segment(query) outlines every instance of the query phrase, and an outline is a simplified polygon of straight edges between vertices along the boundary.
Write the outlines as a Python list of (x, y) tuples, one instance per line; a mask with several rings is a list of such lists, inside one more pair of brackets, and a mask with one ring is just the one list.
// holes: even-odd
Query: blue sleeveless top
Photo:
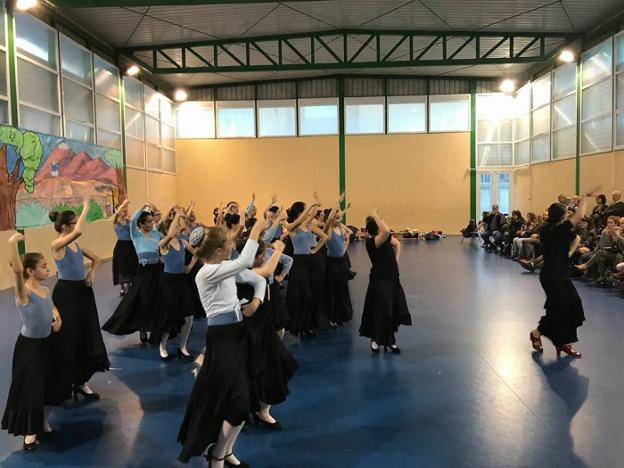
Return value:
[(29, 301), (27, 305), (22, 307), (16, 300), (16, 304), (23, 324), (20, 334), (27, 338), (41, 339), (48, 337), (51, 333), (51, 329), (53, 317), (52, 310), (52, 302), (49, 294), (46, 298), (42, 298), (33, 292), (29, 290)]
[(61, 280), (77, 281), (84, 280), (85, 278), (84, 257), (80, 248), (75, 252), (68, 246), (65, 247), (65, 256), (60, 260), (55, 260), (58, 273), (58, 278)]
[(164, 267), (164, 272), (174, 274), (184, 273), (185, 261), (185, 249), (182, 241), (180, 237), (177, 237), (180, 247), (179, 251), (174, 249), (171, 243), (168, 248), (167, 254), (163, 255)]
[(327, 256), (334, 258), (341, 258), (344, 254), (344, 236), (341, 232), (341, 234), (336, 233), (332, 228), (329, 239), (326, 243), (327, 251)]
[(143, 209), (139, 208), (132, 216), (130, 224), (130, 235), (136, 250), (137, 256), (141, 265), (152, 264), (156, 264), (160, 262), (159, 245), (162, 235), (156, 230), (151, 230), (149, 239), (138, 227), (138, 219)]
[(291, 238), (293, 246), (294, 252), (293, 250), (294, 255), (310, 254), (310, 250), (316, 245), (316, 236), (310, 231), (305, 231), (297, 228), (294, 235)]
[(115, 223), (114, 225), (114, 229), (118, 240), (125, 241), (129, 241), (131, 240), (130, 233), (130, 223), (124, 224)]

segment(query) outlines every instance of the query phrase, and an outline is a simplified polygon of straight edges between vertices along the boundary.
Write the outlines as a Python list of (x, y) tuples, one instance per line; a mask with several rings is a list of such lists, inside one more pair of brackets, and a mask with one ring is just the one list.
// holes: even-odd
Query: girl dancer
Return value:
[(540, 239), (545, 264), (540, 272), (540, 282), (546, 295), (545, 309), (547, 314), (541, 317), (538, 327), (530, 333), (530, 339), (534, 350), (543, 354), (543, 347), (541, 341), (541, 335), (546, 336), (554, 343), (558, 357), (563, 352), (568, 355), (580, 359), (582, 354), (573, 349), (572, 344), (578, 341), (577, 328), (581, 326), (585, 319), (582, 303), (575, 288), (570, 279), (570, 269), (569, 256), (575, 251), (580, 239), (574, 231), (574, 223), (584, 217), (587, 201), (584, 197), (576, 211), (569, 219), (566, 207), (560, 203), (554, 203), (549, 207), (547, 221), (540, 231)]
[[(315, 202), (310, 204), (306, 210), (306, 203), (300, 201), (293, 203), (288, 213), (288, 219), (284, 226), (288, 233), (293, 245), (293, 265), (290, 271), (287, 291), (286, 304), (290, 318), (289, 331), (294, 335), (316, 336), (315, 327), (325, 325), (317, 321), (315, 315), (318, 311), (313, 292), (312, 277), (313, 259), (312, 255), (320, 249), (327, 239), (327, 235), (317, 227), (310, 223), (319, 206), (315, 193)], [(320, 241), (316, 242), (315, 235), (319, 237)]]
[(374, 209), (372, 213), (366, 220), (366, 226), (369, 237), (366, 241), (366, 249), (372, 264), (361, 324), (359, 331), (360, 335), (371, 339), (371, 349), (372, 353), (378, 353), (381, 345), (385, 350), (389, 346), (393, 354), (400, 354), (400, 350), (396, 344), (395, 334), (400, 325), (411, 325), (411, 318), (402, 286), (399, 279), (398, 260), (400, 256), (400, 242), (391, 235), (390, 229)]
[(136, 273), (138, 261), (135, 249), (130, 237), (130, 219), (128, 216), (128, 200), (125, 200), (119, 207), (113, 216), (113, 223), (115, 232), (117, 239), (113, 252), (113, 260), (112, 264), (113, 278), (113, 285), (121, 285), (120, 295), (124, 295), (127, 291)]
[[(281, 424), (271, 416), (270, 411), (271, 406), (284, 402), (289, 393), (287, 384), (298, 368), (298, 364), (282, 343), (281, 339), (276, 333), (273, 321), (273, 311), (276, 299), (273, 295), (269, 286), (265, 301), (258, 309), (254, 315), (245, 319), (248, 325), (253, 351), (259, 364), (259, 369), (256, 376), (252, 380), (252, 409), (257, 410), (254, 414), (254, 421), (256, 425), (262, 425), (270, 429), (281, 429)], [(273, 244), (273, 248), (265, 248), (265, 244), (260, 240), (252, 271), (267, 279), (268, 283), (273, 283), (273, 276), (278, 263), (286, 265), (293, 260), (282, 254), (284, 243), (278, 240)], [(249, 300), (253, 292), (249, 285), (239, 285), (239, 292), (242, 298)], [(237, 246), (242, 252), (246, 239), (239, 239)]]
[(180, 333), (180, 341), (177, 353), (178, 358), (191, 361), (193, 359), (186, 347), (193, 322), (193, 315), (195, 303), (194, 293), (190, 283), (188, 274), (195, 262), (194, 258), (189, 265), (185, 267), (185, 252), (194, 252), (187, 241), (183, 239), (182, 234), (185, 228), (185, 218), (180, 210), (173, 219), (167, 219), (161, 225), (161, 232), (164, 236), (160, 243), (160, 253), (164, 262), (164, 271), (161, 276), (160, 287), (160, 299), (158, 303), (156, 319), (150, 335), (150, 344), (160, 345), (159, 352), (162, 360), (167, 361), (170, 357), (167, 351), (167, 343), (169, 339)]
[(24, 239), (23, 234), (17, 233), (9, 237), (10, 255), (10, 262), (14, 274), (16, 303), (23, 325), (14, 348), (12, 371), (12, 379), (5, 411), (1, 423), (2, 429), (16, 436), (20, 435), (24, 436), (23, 449), (27, 451), (35, 450), (39, 444), (38, 437), (42, 439), (54, 433), (47, 420), (53, 406), (61, 405), (71, 394), (71, 383), (52, 339), (51, 332), (58, 333), (61, 328), (61, 317), (51, 301), (48, 288), (41, 285), (41, 281), (47, 280), (50, 273), (45, 258), (40, 253), (26, 253), (21, 260), (18, 251), (18, 242)]
[(326, 218), (325, 231), (329, 238), (326, 244), (327, 248), (325, 296), (326, 300), (326, 310), (332, 324), (342, 325), (352, 319), (353, 313), (348, 285), (349, 277), (349, 268), (345, 258), (346, 252), (349, 245), (349, 234), (345, 232), (345, 228), (342, 224), (343, 213), (340, 209), (340, 200)]
[[(100, 396), (89, 388), (88, 383), (93, 373), (107, 371), (110, 365), (100, 329), (99, 319), (92, 286), (96, 269), (100, 264), (100, 259), (91, 251), (78, 245), (75, 241), (82, 235), (82, 231), (89, 209), (89, 201), (85, 200), (79, 217), (72, 211), (54, 212), (50, 213), (50, 218), (54, 223), (54, 228), (60, 234), (51, 244), (52, 253), (58, 272), (58, 280), (53, 290), (52, 299), (60, 314), (64, 325), (58, 336), (61, 354), (69, 370), (74, 386), (74, 398), (79, 394), (89, 400), (98, 400)], [(85, 273), (84, 257), (92, 261), (90, 269)]]
[(145, 205), (135, 211), (130, 222), (130, 234), (137, 253), (139, 265), (132, 285), (113, 314), (104, 325), (102, 329), (116, 335), (124, 335), (140, 331), (140, 339), (142, 343), (147, 343), (148, 339), (147, 332), (151, 330), (154, 312), (158, 298), (158, 288), (162, 266), (160, 262), (159, 252), (161, 236), (159, 232), (154, 229), (154, 215), (152, 209), (149, 205)]
[[(222, 226), (208, 228), (198, 227), (190, 236), (192, 245), (198, 245), (195, 255), (205, 263), (197, 276), (196, 282), (207, 317), (208, 326), (206, 339), (205, 358), (194, 385), (187, 406), (186, 413), (177, 438), (184, 445), (178, 459), (185, 463), (193, 456), (200, 455), (209, 445), (208, 458), (210, 468), (221, 468), (225, 466), (248, 466), (233, 456), (233, 446), (250, 410), (250, 397), (248, 336), (243, 317), (253, 315), (264, 299), (266, 283), (263, 278), (247, 269), (252, 266), (258, 246), (258, 239), (262, 228), (261, 223), (256, 223), (250, 233), (249, 239), (237, 260), (230, 260), (233, 243)], [(236, 291), (236, 282), (253, 284), (254, 288), (254, 298), (241, 310)]]

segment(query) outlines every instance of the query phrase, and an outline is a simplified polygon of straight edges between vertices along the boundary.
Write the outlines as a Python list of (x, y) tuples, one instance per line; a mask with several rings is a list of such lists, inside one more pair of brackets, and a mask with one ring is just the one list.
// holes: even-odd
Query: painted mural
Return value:
[(73, 210), (80, 213), (83, 198), (88, 196), (91, 205), (87, 221), (93, 221), (111, 216), (119, 202), (125, 198), (125, 188), (123, 176), (123, 158), (120, 151), (76, 141), (8, 126), (0, 126), (0, 231), (49, 225), (48, 213), (52, 211)]

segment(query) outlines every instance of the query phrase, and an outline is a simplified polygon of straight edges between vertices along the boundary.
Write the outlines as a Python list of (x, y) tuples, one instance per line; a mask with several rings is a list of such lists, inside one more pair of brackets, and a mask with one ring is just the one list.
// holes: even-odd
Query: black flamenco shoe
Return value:
[(169, 355), (169, 354), (165, 357), (159, 354), (161, 362), (168, 362), (172, 360), (173, 358), (173, 356)]
[(95, 392), (89, 393), (77, 386), (74, 386), (72, 392), (73, 392), (74, 400), (78, 400), (78, 395), (80, 395), (84, 398), (89, 401), (95, 401), (100, 399), (100, 395), (99, 394)]
[(228, 458), (234, 454), (232, 452), (224, 457), (224, 466), (227, 467), (247, 468), (251, 468), (249, 464), (240, 460), (239, 459), (240, 464), (235, 464), (228, 461), (227, 458)]
[(338, 324), (334, 322), (331, 322), (330, 324), (330, 328), (333, 330), (337, 330), (338, 328)]
[(23, 450), (26, 452), (32, 452), (36, 450), (38, 448), (39, 442), (38, 438), (34, 438), (36, 439), (34, 441), (30, 443), (26, 443), (24, 437)]
[(148, 343), (148, 339), (147, 332), (141, 331), (140, 334), (140, 340), (142, 344), (146, 344)]
[(195, 357), (191, 354), (184, 354), (178, 347), (177, 351), (177, 355), (178, 359), (179, 359), (187, 361), (194, 361)]
[(273, 430), (281, 430), (282, 428), (281, 424), (276, 420), (274, 423), (270, 423), (267, 421), (261, 418), (256, 414), (254, 412), (253, 418), (255, 427), (256, 426), (263, 426), (268, 429)]
[(212, 461), (225, 461), (226, 456), (222, 458), (213, 457), (212, 454), (212, 449), (216, 446), (212, 445), (209, 449), (205, 457), (207, 464), (207, 468), (211, 468), (212, 466)]
[[(396, 345), (391, 345), (389, 346), (391, 354), (401, 354), (401, 352), (400, 348)], [(387, 352), (388, 346), (384, 346), (384, 351)]]

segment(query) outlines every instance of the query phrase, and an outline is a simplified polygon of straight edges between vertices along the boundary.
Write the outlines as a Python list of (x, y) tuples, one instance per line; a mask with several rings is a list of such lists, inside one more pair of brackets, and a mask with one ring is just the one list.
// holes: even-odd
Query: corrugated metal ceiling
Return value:
[[(226, 38), (350, 28), (430, 30), (434, 31), (475, 30), (510, 32), (530, 31), (535, 32), (585, 32), (622, 10), (622, 0), (518, 0), (514, 1), (494, 0), (332, 0), (328, 1), (222, 5), (163, 6), (143, 8), (111, 7), (107, 8), (68, 9), (64, 12), (111, 45), (119, 47), (167, 43), (172, 42)], [(161, 75), (162, 79), (174, 86), (189, 86), (233, 81), (310, 76), (319, 75), (318, 71), (305, 72), (258, 72), (222, 74)], [(496, 66), (406, 68), (382, 70), (375, 68), (374, 73), (435, 75), (440, 74), (474, 76), (501, 76), (525, 72), (531, 64)], [(352, 37), (350, 45), (356, 51), (362, 41)], [(365, 60), (373, 51), (369, 48), (362, 52), (360, 59)], [(388, 42), (382, 46), (388, 50), (395, 44)], [(472, 52), (467, 47), (461, 54), (467, 56)], [(400, 55), (406, 52), (400, 48), (392, 56)], [(371, 73), (374, 71), (359, 69), (357, 73)]]

